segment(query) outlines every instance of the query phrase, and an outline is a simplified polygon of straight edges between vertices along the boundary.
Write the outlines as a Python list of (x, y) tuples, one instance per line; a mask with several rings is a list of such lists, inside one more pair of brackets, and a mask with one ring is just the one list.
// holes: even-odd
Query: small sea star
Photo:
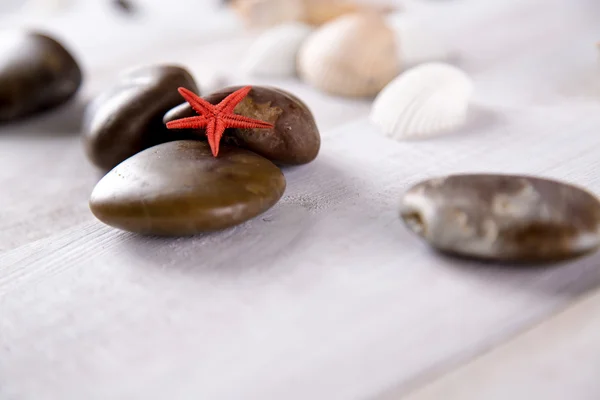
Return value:
[(253, 87), (247, 86), (230, 94), (217, 105), (213, 105), (198, 96), (186, 88), (180, 87), (178, 90), (181, 95), (200, 116), (184, 118), (168, 122), (167, 129), (191, 129), (206, 128), (206, 134), (213, 156), (217, 157), (219, 150), (220, 141), (226, 128), (273, 128), (272, 124), (262, 121), (238, 115), (233, 112), (235, 108), (248, 94)]

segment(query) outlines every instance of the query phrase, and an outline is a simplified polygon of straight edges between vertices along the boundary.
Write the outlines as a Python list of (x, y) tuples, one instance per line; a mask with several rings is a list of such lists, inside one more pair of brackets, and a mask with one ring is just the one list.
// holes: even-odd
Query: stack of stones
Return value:
[[(203, 131), (170, 131), (165, 127), (168, 121), (195, 114), (190, 106), (183, 101), (177, 89), (182, 87), (198, 93), (198, 88), (190, 73), (179, 66), (157, 65), (128, 71), (118, 78), (114, 85), (96, 97), (87, 107), (83, 128), (85, 152), (92, 163), (104, 171), (109, 171), (93, 191), (90, 201), (91, 210), (100, 220), (112, 226), (137, 233), (165, 235), (187, 235), (230, 227), (248, 220), (262, 213), (277, 203), (284, 193), (286, 182), (280, 166), (306, 164), (315, 159), (320, 149), (320, 135), (311, 111), (301, 100), (289, 93), (275, 88), (255, 87), (233, 111), (237, 114), (261, 120), (273, 124), (271, 129), (227, 129), (218, 158), (212, 156)], [(33, 32), (3, 32), (0, 36), (0, 122), (6, 123), (21, 120), (61, 106), (73, 98), (82, 84), (82, 72), (74, 58), (58, 41), (46, 35)], [(227, 88), (204, 97), (209, 103), (216, 104), (239, 88)]]
[[(277, 203), (284, 193), (286, 181), (278, 166), (306, 164), (315, 159), (320, 149), (320, 136), (313, 115), (307, 106), (295, 96), (276, 88), (254, 87), (234, 110), (236, 114), (272, 123), (273, 129), (226, 129), (218, 158), (212, 155), (203, 129), (195, 131), (168, 131), (166, 122), (196, 115), (190, 105), (183, 102), (177, 90), (180, 86), (197, 93), (198, 88), (189, 72), (178, 66), (152, 66), (126, 72), (112, 88), (101, 94), (89, 105), (84, 122), (84, 144), (89, 159), (101, 169), (111, 170), (97, 185), (91, 196), (90, 207), (97, 218), (109, 225), (128, 231), (145, 234), (179, 236), (227, 228), (244, 222), (262, 213)], [(239, 88), (225, 88), (203, 98), (211, 104), (217, 104)]]

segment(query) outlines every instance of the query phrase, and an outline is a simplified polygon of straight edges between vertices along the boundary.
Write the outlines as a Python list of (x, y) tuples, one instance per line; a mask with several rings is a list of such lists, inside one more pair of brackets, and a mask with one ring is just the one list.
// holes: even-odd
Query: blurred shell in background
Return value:
[(288, 22), (303, 20), (304, 13), (303, 0), (233, 0), (231, 5), (244, 21), (248, 28), (264, 28)]
[(302, 79), (319, 89), (331, 94), (352, 97), (374, 96), (400, 73), (401, 65), (395, 34), (382, 16), (374, 13), (362, 13), (343, 16), (324, 25), (312, 34), (303, 44), (298, 55), (298, 70)]
[(462, 125), (466, 120), (469, 103), (473, 90), (473, 82), (469, 76), (457, 68), (448, 64), (438, 63), (429, 63), (412, 68), (401, 75), (388, 85), (377, 97), (372, 107), (370, 118), (373, 123), (383, 130), (384, 134), (396, 140), (413, 139), (425, 137), (448, 132)]
[(255, 76), (291, 77), (296, 75), (296, 61), (298, 51), (303, 42), (313, 30), (310, 26), (299, 22), (290, 22), (292, 23), (283, 24), (270, 29), (261, 34), (253, 45), (249, 49), (248, 54), (243, 62), (242, 69), (245, 73)]
[(320, 25), (343, 15), (360, 11), (388, 12), (394, 8), (389, 4), (370, 1), (346, 0), (232, 0), (231, 5), (250, 28), (265, 28), (287, 22), (298, 21), (314, 25)]
[(339, 17), (348, 14), (359, 12), (377, 12), (384, 13), (389, 12), (394, 8), (385, 4), (378, 4), (373, 1), (332, 0), (304, 0), (305, 22), (315, 25), (321, 25)]

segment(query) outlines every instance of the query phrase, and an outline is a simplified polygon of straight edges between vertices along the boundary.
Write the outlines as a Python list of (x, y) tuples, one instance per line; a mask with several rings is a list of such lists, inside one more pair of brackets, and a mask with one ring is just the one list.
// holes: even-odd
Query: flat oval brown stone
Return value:
[(124, 160), (145, 149), (160, 143), (194, 137), (189, 133), (168, 131), (162, 122), (165, 112), (181, 103), (181, 97), (177, 91), (177, 87), (185, 87), (197, 93), (198, 89), (191, 75), (181, 67), (160, 65), (139, 68), (128, 72), (120, 77), (119, 82), (113, 87), (100, 94), (88, 107), (84, 119), (84, 146), (89, 159), (97, 166), (105, 170), (111, 169)]
[(401, 215), (407, 226), (434, 247), (442, 251), (459, 255), (493, 260), (527, 262), (556, 261), (576, 256), (596, 249), (600, 244), (600, 204), (597, 198), (580, 188), (555, 181), (523, 176), (483, 175), (456, 175), (425, 181), (411, 188), (403, 197)]
[[(269, 122), (276, 126), (272, 129), (228, 129), (223, 137), (223, 143), (245, 148), (265, 157), (278, 164), (291, 165), (305, 164), (315, 159), (320, 149), (320, 135), (314, 117), (309, 109), (303, 102), (293, 95), (282, 90), (268, 87), (253, 86), (252, 90), (244, 100), (235, 108), (234, 112), (240, 115)], [(164, 124), (173, 120), (197, 115), (186, 102), (167, 113), (164, 119)], [(230, 87), (203, 97), (212, 104), (217, 104), (230, 94), (242, 87)], [(203, 136), (204, 130), (199, 130), (198, 135)]]
[(218, 158), (214, 158), (207, 143), (200, 141), (177, 141), (159, 145), (146, 150), (126, 160), (106, 175), (96, 186), (91, 196), (90, 207), (95, 216), (104, 223), (123, 230), (145, 234), (180, 236), (222, 229), (242, 223), (264, 212), (277, 203), (283, 194), (286, 184), (281, 170), (268, 160), (244, 149), (222, 146)]
[(60, 43), (48, 36), (32, 32), (21, 32), (5, 31), (0, 34), (0, 122), (10, 121), (29, 116), (45, 110), (59, 106), (73, 97), (78, 90), (82, 82), (82, 73), (77, 63), (73, 57)]

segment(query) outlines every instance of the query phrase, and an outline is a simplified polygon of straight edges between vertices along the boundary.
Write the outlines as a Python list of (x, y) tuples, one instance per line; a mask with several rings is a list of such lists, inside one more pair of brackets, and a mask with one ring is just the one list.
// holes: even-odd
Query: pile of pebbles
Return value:
[[(92, 191), (90, 208), (98, 219), (116, 228), (143, 234), (179, 236), (227, 228), (256, 217), (277, 203), (285, 191), (286, 181), (281, 166), (308, 164), (318, 156), (321, 142), (319, 131), (309, 107), (294, 95), (277, 88), (255, 86), (233, 112), (237, 114), (271, 123), (274, 128), (226, 129), (219, 157), (212, 156), (203, 131), (168, 131), (166, 122), (195, 115), (189, 104), (184, 103), (177, 90), (180, 86), (199, 94), (199, 89), (192, 75), (183, 67), (171, 65), (154, 65), (127, 71), (88, 105), (84, 119), (83, 140), (85, 151), (91, 163), (107, 173)], [(600, 203), (596, 197), (583, 189), (561, 182), (526, 176), (481, 174), (448, 176), (424, 181), (409, 189), (402, 198), (401, 217), (407, 227), (436, 249), (444, 253), (487, 260), (518, 262), (550, 262), (572, 258), (596, 249), (600, 244)], [(73, 56), (55, 39), (37, 32), (1, 32), (0, 37), (0, 122), (5, 123), (21, 120), (57, 108), (73, 98), (82, 84), (82, 72)], [(232, 86), (202, 97), (212, 104), (217, 104), (239, 88)]]

